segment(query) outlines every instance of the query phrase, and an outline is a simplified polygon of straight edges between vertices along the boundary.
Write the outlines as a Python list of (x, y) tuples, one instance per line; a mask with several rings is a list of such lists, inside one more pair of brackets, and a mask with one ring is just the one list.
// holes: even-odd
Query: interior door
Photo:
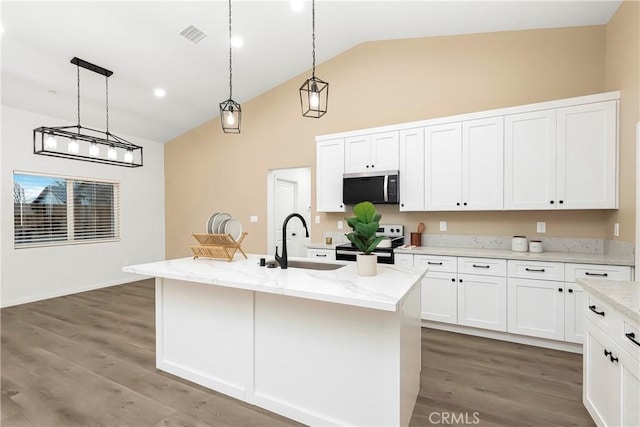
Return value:
[[(292, 181), (278, 177), (275, 177), (275, 215), (276, 245), (279, 249), (279, 254), (282, 255), (282, 238), (283, 234), (282, 227), (285, 219), (290, 213), (297, 212), (298, 202), (298, 182)], [(300, 220), (296, 218), (288, 222), (286, 236), (287, 251), (289, 257), (305, 257), (303, 244), (305, 236), (304, 229)]]

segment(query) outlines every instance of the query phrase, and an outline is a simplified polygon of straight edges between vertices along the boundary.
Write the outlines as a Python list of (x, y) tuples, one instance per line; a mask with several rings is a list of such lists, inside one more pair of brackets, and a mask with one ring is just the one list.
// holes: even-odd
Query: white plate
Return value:
[(213, 234), (223, 234), (224, 232), (224, 228), (222, 228), (222, 223), (226, 220), (228, 220), (232, 218), (229, 214), (224, 212), (220, 212), (214, 219), (212, 228)]
[(214, 234), (213, 231), (213, 225), (215, 218), (219, 213), (220, 212), (216, 212), (209, 217), (206, 224), (206, 232), (209, 234)]
[(236, 241), (241, 237), (242, 233), (242, 227), (241, 222), (235, 219), (231, 219), (227, 221), (226, 220), (225, 225), (224, 232), (231, 235)]

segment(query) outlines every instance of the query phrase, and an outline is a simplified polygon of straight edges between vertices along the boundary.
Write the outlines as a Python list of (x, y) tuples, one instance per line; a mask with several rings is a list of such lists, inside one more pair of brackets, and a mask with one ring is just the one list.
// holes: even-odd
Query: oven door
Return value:
[[(336, 254), (336, 260), (345, 261), (356, 261), (356, 256), (358, 252), (356, 248), (350, 249), (340, 248), (336, 248), (335, 252)], [(384, 264), (394, 264), (394, 255), (393, 251), (378, 251), (374, 250), (373, 254), (377, 256), (377, 263)]]

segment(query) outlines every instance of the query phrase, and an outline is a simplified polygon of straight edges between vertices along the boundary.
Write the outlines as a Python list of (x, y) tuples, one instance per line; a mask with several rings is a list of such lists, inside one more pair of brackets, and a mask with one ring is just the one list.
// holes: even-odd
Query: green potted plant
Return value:
[(355, 205), (353, 211), (354, 217), (346, 218), (347, 223), (353, 231), (344, 235), (362, 252), (357, 255), (357, 265), (358, 275), (365, 276), (372, 276), (376, 275), (377, 269), (377, 256), (371, 253), (385, 237), (375, 235), (379, 227), (379, 221), (381, 216), (371, 202), (365, 201)]

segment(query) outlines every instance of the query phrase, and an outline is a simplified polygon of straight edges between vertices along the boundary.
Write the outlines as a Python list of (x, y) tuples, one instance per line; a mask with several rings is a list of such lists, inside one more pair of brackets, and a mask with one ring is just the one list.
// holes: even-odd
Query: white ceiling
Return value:
[[(218, 103), (228, 98), (228, 14), (226, 1), (55, 2), (6, 1), (1, 2), (0, 21), (4, 30), (1, 42), (2, 104), (76, 122), (76, 68), (68, 62), (75, 56), (114, 71), (109, 80), (110, 131), (118, 135), (132, 135), (163, 143), (218, 115)], [(316, 8), (317, 64), (366, 41), (543, 28), (606, 24), (620, 4), (620, 0), (592, 1), (339, 1), (317, 0)], [(306, 1), (302, 12), (294, 12), (287, 1), (251, 1), (233, 0), (233, 33), (243, 37), (244, 45), (233, 52), (233, 99), (241, 103), (311, 69), (311, 3)], [(81, 124), (105, 129), (105, 82), (102, 76), (81, 69)], [(178, 34), (191, 23), (209, 35), (197, 45)], [(163, 87), (168, 94), (162, 100), (153, 96), (153, 89)], [(41, 123), (47, 126), (58, 126), (64, 123)]]

